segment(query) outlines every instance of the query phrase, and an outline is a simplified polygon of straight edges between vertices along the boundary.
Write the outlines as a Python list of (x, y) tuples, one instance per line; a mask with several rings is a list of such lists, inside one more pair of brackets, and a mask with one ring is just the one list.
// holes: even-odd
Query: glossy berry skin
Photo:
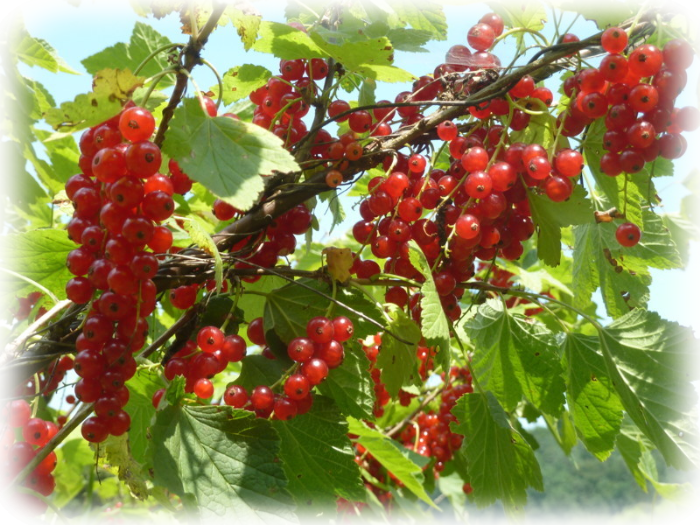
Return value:
[(222, 348), (224, 341), (224, 334), (220, 329), (214, 326), (205, 326), (198, 331), (197, 338), (197, 343), (200, 349), (205, 352), (212, 353)]
[(467, 41), (472, 48), (478, 51), (485, 51), (492, 45), (496, 37), (494, 30), (490, 25), (483, 23), (478, 23), (470, 29), (467, 35)]
[(300, 337), (292, 340), (288, 345), (287, 349), (289, 357), (294, 361), (298, 362), (302, 362), (306, 361), (312, 357), (314, 352), (314, 343), (310, 338)]
[(455, 225), (456, 234), (463, 239), (467, 240), (475, 238), (480, 232), (480, 222), (476, 217), (470, 214), (466, 214), (459, 217)]
[(26, 442), (32, 445), (42, 446), (48, 442), (49, 436), (49, 429), (46, 421), (39, 418), (31, 418), (22, 429), (22, 435)]
[(504, 23), (502, 19), (499, 14), (493, 13), (486, 13), (478, 22), (489, 25), (493, 30), (496, 37), (500, 36), (503, 32), (504, 28)]
[(628, 39), (627, 33), (624, 30), (617, 27), (612, 27), (604, 31), (601, 37), (601, 44), (603, 48), (606, 51), (611, 54), (620, 53), (624, 50), (627, 45)]
[(248, 396), (246, 390), (242, 387), (238, 385), (233, 385), (227, 388), (223, 396), (223, 400), (226, 405), (231, 406), (235, 408), (243, 408), (248, 401)]
[(147, 109), (136, 106), (128, 109), (123, 112), (119, 119), (119, 129), (123, 137), (131, 142), (135, 142), (147, 140), (151, 136), (155, 129), (155, 119)]
[(312, 358), (301, 365), (301, 374), (306, 377), (311, 385), (316, 385), (323, 381), (327, 377), (329, 369), (327, 365), (323, 360), (316, 358)]
[(299, 400), (307, 396), (312, 385), (311, 384), (307, 377), (299, 373), (297, 373), (290, 376), (286, 381), (284, 385), (284, 392), (290, 399)]
[(315, 343), (328, 343), (334, 338), (334, 324), (327, 318), (319, 316), (320, 317), (315, 317), (309, 320), (306, 327), (307, 336)]
[(211, 397), (214, 393), (214, 389), (213, 385), (209, 379), (205, 378), (199, 378), (194, 384), (193, 391), (196, 396), (201, 399), (207, 399)]
[(447, 120), (440, 123), (437, 127), (437, 133), (439, 138), (444, 141), (450, 141), (456, 138), (458, 134), (458, 130), (456, 126), (452, 121)]
[(263, 317), (259, 317), (252, 320), (249, 324), (247, 330), (248, 339), (254, 344), (261, 346), (264, 346), (266, 343), (263, 324)]
[(636, 225), (630, 222), (619, 225), (616, 231), (616, 238), (619, 244), (624, 247), (632, 247), (638, 244), (641, 237), (641, 229)]
[(254, 388), (250, 397), (250, 403), (255, 410), (262, 411), (272, 410), (274, 403), (274, 395), (271, 389), (267, 386), (262, 385)]
[(558, 152), (554, 160), (555, 167), (559, 173), (568, 177), (574, 177), (580, 174), (583, 168), (584, 164), (582, 155), (578, 151), (567, 148)]
[(289, 420), (293, 418), (297, 415), (298, 411), (297, 405), (295, 401), (289, 398), (280, 397), (275, 400), (273, 409), (274, 413), (274, 417), (279, 420), (285, 421)]
[(553, 175), (543, 181), (543, 187), (547, 196), (554, 202), (561, 202), (569, 198), (573, 190), (573, 184), (570, 178)]
[(241, 337), (237, 335), (229, 335), (224, 337), (221, 349), (223, 355), (227, 360), (229, 362), (239, 362), (246, 356), (247, 350), (245, 340)]
[(88, 441), (94, 443), (98, 443), (104, 441), (109, 434), (109, 428), (105, 420), (99, 417), (89, 417), (82, 423), (81, 432), (82, 436)]
[(350, 339), (354, 332), (354, 327), (352, 321), (348, 318), (344, 316), (338, 316), (332, 320), (334, 331), (333, 340), (340, 342), (344, 342)]

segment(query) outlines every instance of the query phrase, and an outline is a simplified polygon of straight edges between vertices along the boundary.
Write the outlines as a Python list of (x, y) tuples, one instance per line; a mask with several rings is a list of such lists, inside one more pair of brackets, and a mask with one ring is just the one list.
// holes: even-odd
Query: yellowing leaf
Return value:
[(336, 280), (344, 284), (351, 277), (350, 269), (353, 263), (352, 251), (348, 248), (327, 247), (322, 250), (322, 254), (326, 256), (328, 269), (329, 274)]
[(60, 108), (51, 108), (44, 115), (45, 121), (55, 130), (60, 130), (64, 133), (60, 136), (65, 136), (65, 132), (71, 133), (100, 123), (118, 114), (121, 110), (124, 101), (130, 98), (134, 90), (142, 85), (144, 79), (133, 75), (130, 70), (110, 69), (103, 69), (96, 74), (93, 81), (93, 92), (85, 94), (80, 94), (72, 101), (62, 103)]

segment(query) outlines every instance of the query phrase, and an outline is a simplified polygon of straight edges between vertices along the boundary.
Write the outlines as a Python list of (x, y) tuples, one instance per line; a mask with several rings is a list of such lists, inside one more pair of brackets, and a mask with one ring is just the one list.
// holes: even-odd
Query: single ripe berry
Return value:
[(314, 342), (308, 338), (300, 337), (292, 340), (288, 345), (287, 349), (289, 357), (294, 361), (298, 362), (302, 362), (306, 361), (312, 357), (314, 352)]
[(81, 429), (82, 436), (89, 442), (98, 443), (104, 441), (107, 437), (109, 433), (109, 428), (105, 419), (98, 417), (90, 417), (83, 422)]
[(253, 409), (263, 411), (272, 410), (274, 403), (274, 395), (271, 389), (267, 386), (262, 385), (254, 388), (250, 397), (250, 401)]
[(194, 384), (193, 391), (198, 398), (203, 399), (207, 399), (211, 397), (214, 392), (214, 388), (212, 383), (209, 379), (205, 378), (199, 378)]
[(476, 237), (480, 231), (480, 222), (476, 217), (470, 214), (466, 214), (459, 217), (455, 225), (456, 234), (463, 239), (468, 240)]
[(147, 140), (152, 134), (155, 129), (155, 120), (151, 113), (146, 109), (137, 106), (128, 109), (123, 112), (119, 119), (119, 129), (123, 137), (131, 142), (135, 142)]
[(621, 53), (627, 45), (628, 39), (627, 33), (624, 30), (617, 27), (611, 27), (605, 31), (601, 37), (601, 45), (607, 52), (612, 54)]
[(485, 51), (492, 45), (496, 37), (494, 30), (490, 25), (483, 23), (478, 23), (469, 30), (467, 37), (467, 41), (471, 47), (478, 51)]
[(197, 343), (200, 349), (205, 352), (212, 353), (222, 348), (224, 341), (224, 334), (220, 329), (214, 326), (205, 326), (198, 331), (197, 338)]
[(226, 405), (231, 406), (235, 408), (243, 408), (248, 401), (248, 396), (246, 390), (242, 387), (238, 385), (233, 385), (227, 388), (223, 396), (223, 400)]
[(290, 398), (294, 400), (298, 400), (307, 396), (312, 385), (307, 377), (299, 373), (297, 373), (290, 376), (286, 381), (284, 385), (284, 393)]
[(301, 364), (301, 374), (306, 377), (311, 385), (316, 385), (323, 381), (327, 377), (329, 369), (325, 361), (317, 358), (313, 358)]
[(636, 225), (630, 222), (619, 225), (616, 231), (616, 238), (620, 245), (624, 247), (633, 247), (638, 243), (641, 237), (641, 229)]
[(452, 121), (447, 120), (440, 123), (437, 127), (437, 134), (440, 139), (444, 141), (451, 141), (458, 136), (458, 130), (456, 126)]
[(333, 340), (340, 342), (344, 342), (351, 338), (354, 332), (353, 322), (348, 318), (344, 316), (339, 316), (332, 320), (334, 331)]
[(31, 418), (23, 428), (22, 431), (22, 435), (26, 442), (30, 443), (32, 445), (44, 446), (48, 441), (49, 428), (48, 430), (47, 422), (40, 418)]
[(306, 331), (309, 338), (316, 343), (326, 343), (332, 340), (334, 336), (334, 325), (328, 318), (319, 316), (320, 317), (315, 317), (309, 320), (307, 324)]
[(265, 346), (266, 342), (263, 324), (263, 317), (259, 317), (252, 320), (249, 324), (247, 330), (248, 339), (254, 344), (261, 346)]

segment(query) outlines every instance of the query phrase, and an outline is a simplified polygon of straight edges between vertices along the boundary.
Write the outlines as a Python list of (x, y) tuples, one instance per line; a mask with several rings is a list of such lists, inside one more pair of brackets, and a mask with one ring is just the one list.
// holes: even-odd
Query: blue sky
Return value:
[[(136, 21), (146, 22), (175, 42), (185, 42), (186, 38), (179, 32), (179, 22), (173, 14), (160, 20), (138, 17), (126, 1), (98, 2), (87, 2), (77, 7), (64, 1), (40, 2), (30, 0), (15, 8), (22, 16), (30, 35), (47, 40), (71, 67), (85, 73), (79, 61), (117, 42), (127, 42)], [(700, 281), (696, 276), (700, 269), (700, 247), (694, 242), (691, 251), (691, 267), (685, 271), (654, 271), (651, 295), (650, 309), (658, 311), (665, 317), (693, 327), (700, 334), (700, 319), (692, 305), (700, 293)], [(489, 9), (484, 3), (469, 6), (445, 5), (449, 25), (448, 41), (429, 43), (429, 53), (418, 54), (397, 52), (395, 64), (417, 75), (431, 73), (452, 44), (466, 44), (466, 32)], [(268, 55), (251, 51), (245, 53), (231, 25), (214, 31), (205, 51), (206, 58), (223, 72), (229, 67), (245, 63), (257, 63), (277, 72), (278, 60)], [(678, 210), (681, 198), (688, 193), (681, 183), (697, 162), (695, 155), (699, 132), (686, 135), (690, 146), (687, 154), (676, 163), (676, 176), (656, 181), (666, 211), (672, 212)], [(24, 68), (23, 73), (43, 83), (51, 92), (58, 103), (73, 99), (74, 95), (89, 91), (91, 80), (88, 75), (53, 74), (36, 68)], [(698, 72), (700, 68), (697, 58), (689, 71), (688, 86), (676, 105), (698, 105)], [(264, 1), (253, 3), (265, 19), (283, 21), (283, 2)], [(195, 79), (200, 87), (207, 88), (215, 84), (215, 78), (207, 68), (201, 67), (195, 70)], [(580, 19), (571, 31), (582, 36), (596, 32), (595, 24)], [(385, 85), (378, 89), (376, 97), (393, 99), (394, 94), (404, 89), (401, 85)], [(496, 50), (504, 63), (508, 63), (513, 51), (511, 47), (499, 45)], [(347, 226), (357, 219), (352, 213)]]

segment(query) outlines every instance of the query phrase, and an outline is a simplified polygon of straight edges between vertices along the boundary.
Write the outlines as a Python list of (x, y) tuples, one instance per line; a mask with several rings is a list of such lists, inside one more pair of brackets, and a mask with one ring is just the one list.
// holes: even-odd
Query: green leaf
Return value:
[(148, 430), (155, 412), (152, 402), (153, 395), (158, 390), (165, 387), (159, 373), (152, 369), (140, 368), (133, 378), (129, 380), (130, 397), (125, 409), (131, 417), (131, 425), (128, 433), (130, 450), (134, 459), (142, 465), (146, 465), (149, 459), (147, 454), (148, 442)]
[(642, 456), (646, 451), (651, 450), (653, 446), (637, 427), (627, 417), (625, 423), (616, 439), (616, 445), (619, 452), (634, 478), (637, 483), (644, 492), (648, 492), (648, 488), (646, 476), (641, 472), (640, 465), (642, 460)]
[(37, 66), (52, 72), (63, 72), (73, 74), (80, 74), (68, 66), (58, 55), (51, 45), (43, 39), (35, 38), (31, 36), (24, 30), (23, 34), (14, 50), (18, 59), (30, 66)]
[(345, 345), (345, 357), (342, 364), (331, 371), (326, 379), (317, 387), (322, 394), (332, 398), (342, 413), (361, 419), (370, 420), (374, 418), (373, 411), (375, 397), (374, 392), (374, 384), (369, 373), (370, 363), (366, 356), (357, 343), (350, 345)]
[[(332, 217), (332, 221), (329, 233), (330, 234), (336, 226), (344, 221), (346, 217), (346, 213), (342, 205), (340, 197), (334, 190), (330, 192), (326, 192), (319, 194), (320, 200), (329, 204), (327, 210), (330, 211)], [(317, 217), (321, 218), (321, 213), (317, 212)]]
[(287, 523), (294, 520), (292, 502), (285, 489), (287, 482), (278, 457), (280, 446), (279, 438), (269, 421), (255, 418), (252, 413), (219, 406), (198, 407), (169, 407), (159, 412), (152, 431), (154, 447), (154, 483), (163, 486), (183, 498), (195, 498), (202, 519), (225, 518), (247, 523)]
[(431, 1), (407, 0), (408, 1), (396, 2), (393, 6), (398, 16), (401, 21), (410, 25), (413, 29), (423, 31), (429, 34), (433, 38), (437, 40), (447, 40), (447, 21), (441, 5)]
[(608, 458), (615, 446), (615, 440), (620, 430), (623, 408), (607, 371), (604, 360), (599, 351), (599, 338), (573, 333), (569, 333), (563, 341), (563, 349), (565, 358), (564, 365), (567, 376), (567, 400), (577, 433), (589, 452), (602, 461)]
[(55, 130), (59, 130), (63, 133), (71, 133), (101, 123), (118, 114), (122, 109), (122, 102), (130, 98), (133, 91), (143, 83), (143, 78), (134, 76), (130, 70), (112, 69), (104, 69), (95, 74), (93, 81), (93, 92), (86, 94), (81, 94), (75, 97), (74, 101), (61, 103), (60, 108), (53, 108), (47, 111), (44, 117), (46, 122)]
[(10, 141), (0, 142), (0, 176), (0, 193), (8, 196), (14, 205), (26, 209), (30, 205), (39, 201), (42, 197), (46, 197), (46, 193), (26, 170), (27, 159), (22, 154), (19, 143)]
[(700, 239), (700, 231), (690, 218), (683, 213), (669, 213), (661, 215), (664, 225), (668, 230), (671, 237), (678, 250), (682, 266), (685, 267), (689, 264), (690, 254), (690, 240), (696, 240)]
[[(527, 127), (521, 130), (511, 132), (510, 135), (511, 142), (522, 142), (526, 144), (536, 143), (542, 145), (542, 147), (548, 150), (553, 146), (557, 128), (557, 122), (555, 117), (550, 114), (542, 104), (543, 108), (537, 108), (544, 110), (539, 114), (535, 115), (531, 115), (529, 123)], [(566, 137), (558, 135), (557, 144), (560, 147), (565, 144)]]
[(56, 489), (52, 497), (53, 503), (59, 508), (64, 507), (84, 490), (86, 482), (84, 472), (94, 467), (95, 462), (94, 453), (87, 442), (79, 434), (77, 437), (66, 440), (61, 446), (56, 448), (57, 464), (61, 466), (54, 470), (53, 474), (56, 484)]
[(387, 36), (396, 50), (411, 52), (428, 52), (428, 50), (422, 46), (432, 39), (433, 35), (430, 31), (410, 29), (406, 28), (396, 28), (387, 31), (385, 36)]
[(565, 388), (557, 352), (557, 346), (552, 333), (542, 324), (528, 317), (512, 313), (506, 309), (501, 301), (490, 300), (478, 308), (476, 316), (466, 321), (463, 326), (475, 347), (472, 362), (478, 381), (484, 389), (491, 391), (507, 411), (513, 411), (523, 396), (542, 412), (552, 415), (558, 415), (562, 410)]
[(415, 77), (408, 72), (392, 65), (394, 50), (388, 38), (383, 37), (355, 42), (347, 42), (341, 45), (332, 44), (327, 42), (319, 35), (314, 33), (311, 37), (315, 43), (345, 68), (349, 72), (353, 72), (372, 79), (390, 82), (401, 82), (411, 80)]
[(313, 405), (310, 412), (287, 421), (274, 421), (273, 425), (280, 437), (280, 456), (289, 482), (288, 489), (296, 501), (299, 508), (310, 510), (317, 508), (321, 510), (335, 507), (337, 496), (352, 501), (364, 501), (364, 490), (358, 466), (355, 462), (355, 452), (347, 435), (349, 426), (333, 401), (323, 396), (315, 396)]
[(452, 410), (458, 421), (451, 425), (453, 432), (464, 435), (465, 439), (462, 448), (467, 460), (469, 478), (473, 489), (473, 497), (479, 507), (487, 506), (500, 499), (507, 510), (511, 511), (522, 508), (527, 501), (526, 488), (531, 487), (540, 491), (544, 490), (540, 467), (531, 447), (517, 431), (510, 425), (507, 415), (491, 392), (485, 394), (475, 393), (463, 395)]
[[(84, 59), (81, 63), (90, 74), (94, 74), (103, 69), (113, 67), (118, 64), (120, 68), (128, 68), (133, 71), (152, 53), (157, 49), (171, 43), (169, 39), (156, 31), (151, 25), (136, 21), (128, 45), (122, 42), (118, 43)], [(168, 56), (172, 51), (163, 51), (150, 59), (138, 73), (145, 77), (150, 77), (172, 66), (168, 60)], [(173, 77), (166, 75), (159, 82), (160, 86), (165, 87), (173, 83)]]
[(241, 363), (241, 370), (240, 374), (233, 384), (239, 385), (245, 388), (249, 393), (257, 386), (274, 384), (283, 374), (286, 370), (285, 365), (278, 359), (272, 360), (259, 354), (246, 356)]
[(100, 462), (108, 471), (116, 475), (120, 481), (124, 482), (128, 488), (131, 495), (135, 498), (141, 500), (146, 500), (148, 497), (148, 489), (146, 483), (146, 475), (141, 465), (133, 457), (130, 450), (128, 437), (125, 433), (117, 437), (110, 435), (100, 446), (97, 451)]
[(582, 16), (587, 20), (592, 20), (597, 24), (600, 29), (605, 29), (631, 17), (634, 14), (628, 5), (623, 2), (619, 2), (616, 0), (602, 0), (594, 2), (588, 2), (585, 0), (547, 0), (547, 3), (563, 11), (571, 11)]
[(700, 516), (700, 498), (691, 483), (662, 483), (657, 480), (653, 472), (649, 472), (645, 465), (654, 465), (654, 458), (649, 450), (644, 454), (640, 469), (645, 478), (652, 484), (661, 497), (671, 502), (676, 504), (679, 517)]
[[(296, 337), (305, 337), (307, 321), (313, 317), (325, 315), (328, 306), (330, 301), (313, 290), (321, 292), (328, 296), (332, 294), (331, 286), (327, 283), (309, 279), (302, 279), (298, 281), (312, 288), (310, 289), (291, 283), (268, 294), (264, 312), (264, 324), (266, 331), (274, 330), (282, 341), (286, 344)], [(382, 311), (360, 291), (350, 287), (338, 287), (336, 297), (341, 303), (374, 319), (382, 319)], [(375, 325), (358, 316), (346, 308), (336, 304), (333, 309), (332, 316), (345, 315), (354, 323), (354, 338), (362, 339), (379, 331)]]
[(366, 448), (370, 454), (399, 480), (414, 494), (420, 499), (431, 506), (436, 507), (423, 487), (424, 478), (421, 465), (414, 463), (418, 458), (425, 459), (415, 454), (409, 454), (409, 450), (376, 430), (368, 428), (364, 423), (353, 418), (348, 418), (350, 433), (357, 435), (356, 441)]
[[(271, 76), (271, 72), (265, 68), (261, 66), (249, 64), (246, 64), (229, 69), (222, 77), (223, 83), (223, 103), (227, 105), (249, 96), (255, 90), (265, 85), (268, 80)], [(211, 90), (218, 94), (218, 84)]]
[(239, 9), (234, 6), (230, 6), (226, 8), (225, 13), (236, 29), (241, 40), (244, 45), (244, 49), (247, 51), (251, 48), (257, 37), (262, 18), (259, 15), (246, 13), (241, 9)]
[(248, 210), (256, 201), (264, 185), (261, 176), (270, 175), (274, 171), (288, 172), (297, 171), (299, 167), (291, 155), (283, 147), (282, 141), (270, 132), (256, 125), (224, 117), (207, 117), (197, 99), (186, 99), (183, 105), (176, 109), (163, 145), (163, 150), (169, 157), (177, 160), (183, 170), (194, 180), (201, 183), (216, 195), (240, 210)]
[[(237, 305), (244, 313), (244, 319), (247, 323), (258, 317), (262, 317), (264, 313), (266, 297), (254, 293), (250, 294), (242, 294)], [(279, 277), (272, 275), (264, 275), (257, 282), (245, 284), (245, 291), (259, 292), (265, 294), (282, 287), (286, 285), (287, 281)]]
[[(647, 272), (648, 267), (663, 269), (681, 268), (683, 264), (680, 254), (672, 237), (661, 216), (649, 210), (643, 210), (642, 215), (643, 221), (640, 227), (643, 233), (639, 243), (635, 246), (630, 248), (623, 248), (618, 243), (613, 252), (613, 256), (618, 257), (624, 266), (633, 271)], [(606, 228), (605, 232), (610, 235), (612, 228)], [(613, 245), (611, 237), (606, 244)]]
[[(69, 252), (78, 246), (69, 240), (65, 231), (49, 229), (41, 229), (19, 234), (12, 234), (5, 237), (5, 247), (0, 259), (0, 265), (44, 287), (60, 299), (65, 299), (65, 283), (74, 276), (66, 268), (66, 258)], [(11, 277), (11, 285), (6, 288), (18, 296), (23, 296), (37, 290), (36, 286), (26, 281)], [(8, 279), (8, 275), (2, 272), (2, 280)]]
[(215, 267), (216, 293), (220, 293), (223, 282), (223, 262), (221, 256), (217, 247), (211, 236), (207, 232), (202, 224), (200, 219), (196, 217), (192, 217), (184, 221), (183, 226), (190, 236), (193, 242), (209, 255), (214, 257)]
[(560, 264), (561, 256), (561, 229), (568, 226), (588, 223), (594, 221), (593, 210), (590, 202), (586, 197), (586, 193), (582, 186), (576, 184), (570, 198), (563, 202), (558, 203), (551, 200), (545, 195), (538, 194), (533, 191), (527, 192), (533, 221), (537, 227), (537, 252), (539, 259), (549, 266), (556, 266)]
[(292, 59), (298, 59), (325, 58), (328, 56), (308, 34), (300, 30), (285, 24), (274, 22), (262, 21), (260, 25), (258, 32), (259, 37), (252, 46), (253, 50), (272, 54), (281, 59), (287, 60)]
[[(518, 3), (507, 2), (491, 4), (493, 11), (502, 17), (507, 28), (523, 28), (535, 31), (541, 31), (544, 27), (544, 23), (547, 19), (545, 7), (540, 1), (529, 1)], [(519, 32), (514, 35), (517, 43), (518, 52), (523, 52), (526, 46), (524, 41), (526, 33)]]
[(574, 226), (574, 235), (575, 239), (573, 256), (574, 260), (572, 286), (574, 293), (574, 306), (585, 308), (590, 304), (593, 293), (599, 286), (608, 315), (614, 318), (620, 317), (635, 307), (642, 307), (648, 302), (651, 279), (647, 272), (633, 275), (625, 265), (623, 260), (613, 257), (613, 253), (619, 256), (621, 247), (614, 237), (616, 225), (612, 223), (592, 224)]
[(698, 436), (696, 407), (697, 395), (690, 381), (697, 380), (697, 374), (691, 371), (689, 364), (693, 356), (692, 347), (695, 342), (691, 330), (661, 319), (658, 314), (637, 309), (618, 319), (608, 326), (599, 329), (601, 350), (612, 382), (627, 414), (659, 450), (668, 464), (677, 468), (688, 468), (700, 465), (700, 456), (696, 445)]
[(451, 366), (450, 345), (450, 333), (449, 324), (437, 291), (430, 266), (424, 254), (412, 239), (409, 243), (409, 258), (412, 265), (424, 276), (425, 280), (421, 288), (422, 298), (420, 304), (422, 309), (421, 318), (421, 331), (429, 345), (437, 345), (440, 349), (437, 355), (437, 359), (443, 371), (448, 372)]
[(401, 388), (406, 385), (416, 385), (421, 383), (417, 365), (417, 345), (421, 338), (421, 331), (414, 321), (407, 317), (402, 310), (395, 308), (390, 311), (391, 320), (386, 327), (393, 333), (412, 344), (400, 341), (388, 333), (383, 333), (381, 348), (376, 361), (377, 368), (381, 369), (381, 379), (392, 397), (396, 398)]

